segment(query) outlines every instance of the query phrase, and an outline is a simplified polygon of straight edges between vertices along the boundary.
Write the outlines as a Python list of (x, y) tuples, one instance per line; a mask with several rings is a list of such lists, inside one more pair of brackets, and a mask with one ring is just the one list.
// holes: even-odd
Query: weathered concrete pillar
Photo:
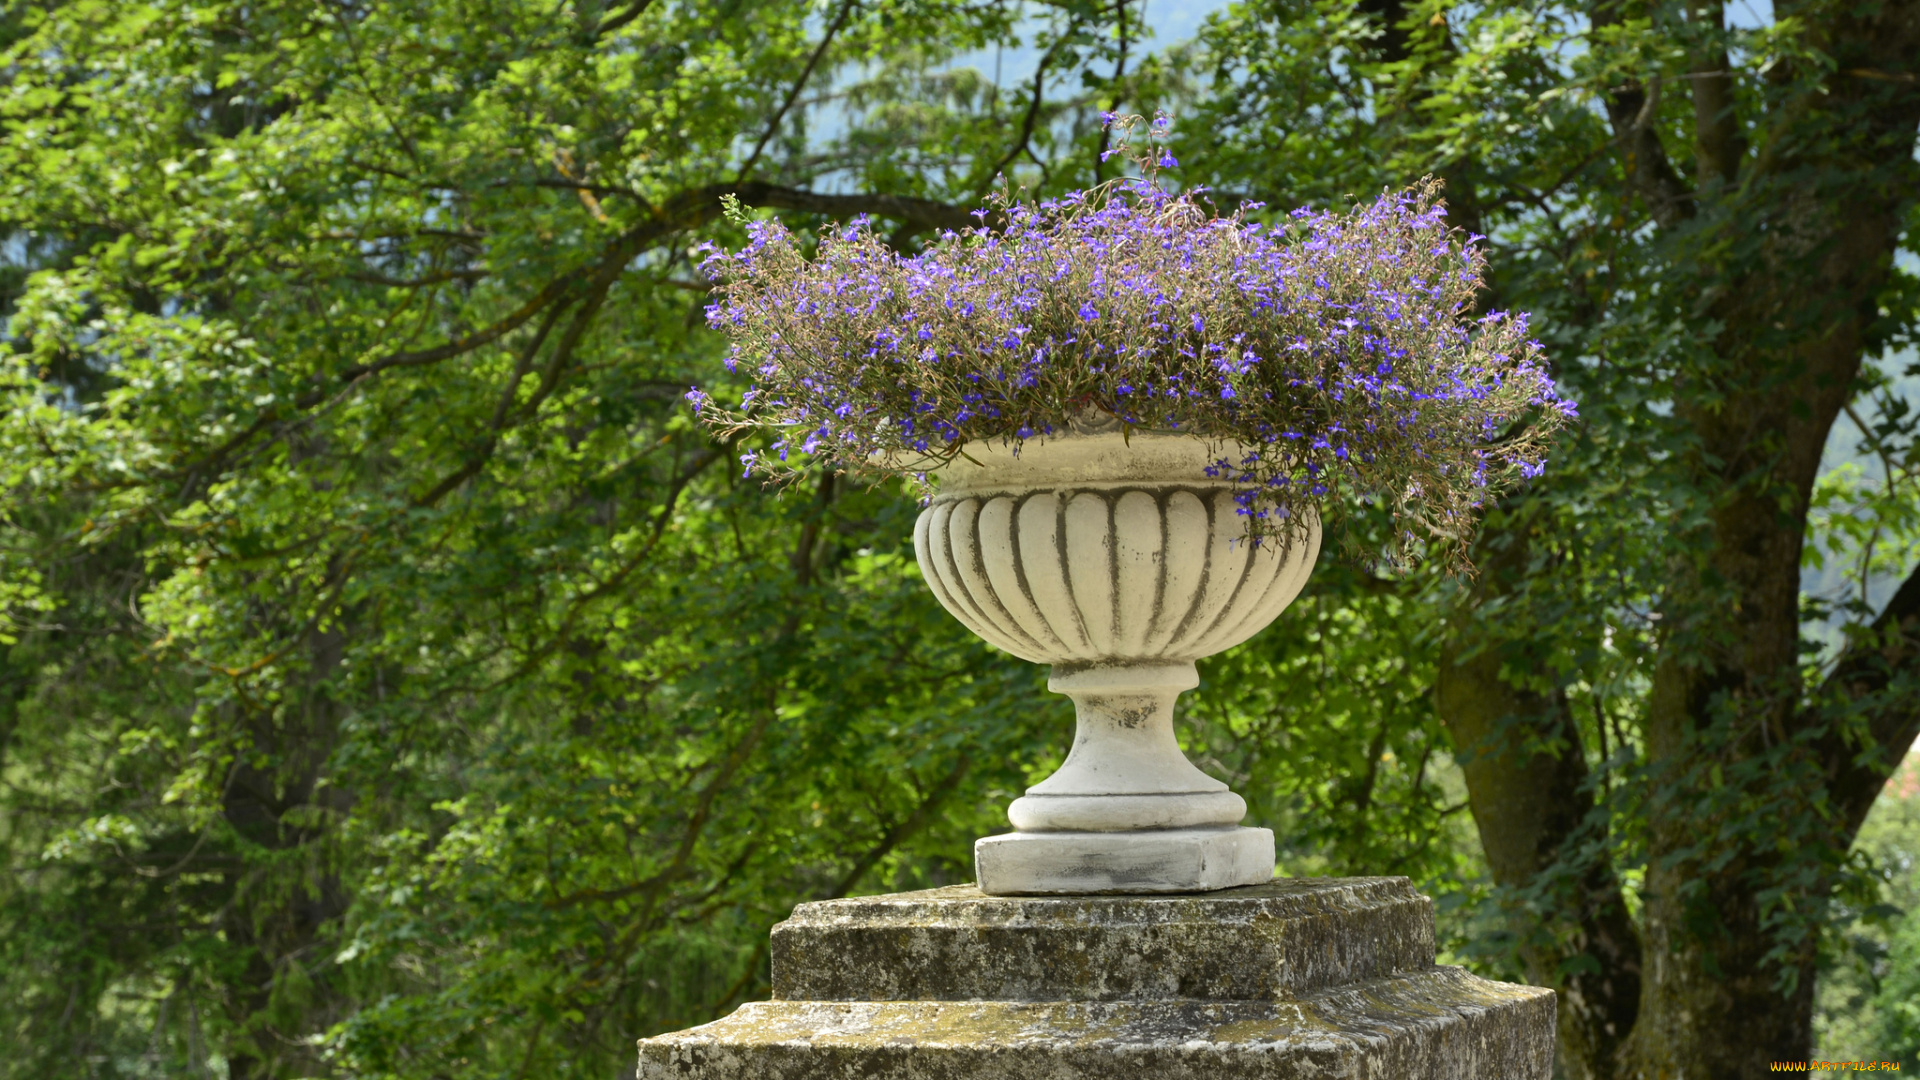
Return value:
[(1292, 879), (1195, 895), (987, 896), (971, 886), (800, 905), (772, 934), (773, 1001), (748, 1003), (724, 1020), (640, 1042), (639, 1080), (1291, 1080), (1297, 1078), (1368, 1080), (1549, 1080), (1553, 1056), (1556, 1011), (1551, 990), (1490, 982), (1457, 968), (1436, 966), (1432, 904), (1403, 878)]

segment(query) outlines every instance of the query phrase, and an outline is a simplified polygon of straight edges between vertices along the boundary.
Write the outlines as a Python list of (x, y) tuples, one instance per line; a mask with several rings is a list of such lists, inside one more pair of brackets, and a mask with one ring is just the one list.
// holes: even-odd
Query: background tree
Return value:
[[(909, 499), (825, 476), (775, 495), (750, 484), (678, 403), (686, 385), (726, 386), (686, 251), (701, 238), (739, 244), (720, 215), (722, 193), (801, 225), (863, 212), (886, 219), (899, 246), (964, 220), (999, 174), (1049, 193), (1098, 177), (1102, 109), (1175, 109), (1183, 180), (1285, 210), (1442, 175), (1460, 223), (1493, 238), (1496, 306), (1527, 309), (1588, 421), (1542, 484), (1494, 515), (1471, 584), (1424, 572), (1389, 580), (1329, 559), (1287, 619), (1206, 669), (1188, 730), (1195, 759), (1235, 778), (1295, 872), (1409, 872), (1437, 893), (1457, 956), (1562, 989), (1562, 1066), (1571, 1076), (1729, 1076), (1810, 1051), (1813, 974), (1838, 898), (1864, 910), (1871, 882), (1849, 841), (1914, 727), (1907, 637), (1920, 586), (1875, 592), (1914, 562), (1911, 421), (1886, 358), (1913, 335), (1914, 283), (1892, 260), (1912, 243), (1919, 19), (1914, 3), (1785, 5), (1765, 25), (1728, 29), (1717, 6), (1293, 2), (1227, 7), (1188, 45), (1148, 52), (1138, 4), (412, 1), (313, 4), (168, 1), (18, 5), (0, 16), (0, 212), (9, 321), (0, 437), (0, 1035), (2, 1076), (600, 1076), (630, 1070), (632, 1038), (710, 1018), (763, 986), (765, 928), (802, 899), (965, 880), (970, 842), (1064, 752), (1070, 711), (1028, 666), (987, 651), (938, 611), (911, 567)], [(1872, 473), (1819, 474), (1835, 415), (1856, 415)], [(1844, 568), (1855, 594), (1801, 598), (1802, 558)], [(1504, 906), (1481, 905), (1480, 851)]]
[[(823, 165), (797, 159), (800, 96), (895, 33), (913, 40), (980, 39), (1005, 21), (995, 11), (804, 9), (742, 5), (722, 12), (638, 4), (567, 11), (512, 5), (53, 5), (21, 13), (8, 61), (7, 212), (37, 273), (14, 302), (4, 461), (17, 643), (7, 652), (9, 1074), (225, 1073), (229, 1075), (611, 1073), (638, 1032), (692, 1021), (753, 988), (755, 938), (798, 897), (835, 895), (890, 874), (906, 841), (954, 852), (982, 788), (1017, 780), (1035, 728), (1002, 722), (1033, 676), (961, 647), (901, 565), (911, 506), (832, 483), (778, 502), (736, 482), (728, 449), (693, 431), (678, 398), (711, 364), (684, 252), (690, 234), (719, 216), (718, 193), (816, 211), (893, 211), (910, 228), (965, 219), (897, 181), (884, 194), (819, 196), (790, 181), (893, 166), (874, 152)], [(950, 876), (949, 862), (923, 858), (906, 876)]]
[[(1848, 848), (1884, 780), (1920, 729), (1910, 689), (1920, 579), (1909, 579), (1881, 610), (1855, 599), (1843, 648), (1823, 657), (1804, 645), (1800, 577), (1819, 467), (1836, 416), (1857, 409), (1866, 447), (1885, 463), (1874, 532), (1903, 518), (1912, 439), (1907, 407), (1873, 363), (1914, 331), (1914, 279), (1893, 266), (1913, 227), (1920, 125), (1920, 6), (1781, 3), (1771, 25), (1729, 29), (1720, 3), (1552, 5), (1377, 4), (1238, 8), (1203, 39), (1213, 85), (1234, 87), (1194, 125), (1189, 163), (1207, 162), (1222, 188), (1273, 201), (1373, 185), (1425, 169), (1447, 176), (1455, 208), (1502, 256), (1491, 302), (1533, 310), (1591, 423), (1552, 485), (1503, 508), (1481, 541), (1483, 577), (1450, 605), (1435, 686), (1437, 707), (1459, 752), (1492, 874), (1522, 910), (1519, 950), (1530, 978), (1561, 988), (1562, 1067), (1573, 1076), (1737, 1076), (1808, 1055), (1819, 931), (1833, 890), (1853, 886)], [(1865, 543), (1865, 573), (1914, 570), (1909, 533), (1887, 550)]]

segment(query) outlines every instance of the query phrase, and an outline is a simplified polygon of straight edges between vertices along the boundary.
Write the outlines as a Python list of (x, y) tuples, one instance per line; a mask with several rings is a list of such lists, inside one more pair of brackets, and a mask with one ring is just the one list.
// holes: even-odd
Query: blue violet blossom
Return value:
[(975, 440), (1018, 442), (1057, 431), (1074, 418), (1108, 413), (1133, 430), (1183, 432), (1211, 442), (1222, 454), (1215, 473), (1233, 479), (1256, 536), (1285, 528), (1305, 510), (1327, 512), (1344, 492), (1377, 500), (1393, 513), (1402, 554), (1428, 542), (1462, 560), (1482, 507), (1505, 490), (1541, 474), (1553, 434), (1576, 417), (1576, 405), (1558, 394), (1523, 313), (1471, 314), (1486, 264), (1478, 240), (1448, 227), (1434, 180), (1345, 211), (1298, 209), (1270, 224), (1248, 216), (1255, 203), (1221, 215), (1197, 193), (1162, 190), (1154, 166), (1172, 159), (1156, 147), (1134, 158), (1145, 174), (1035, 203), (1003, 193), (975, 215), (982, 224), (944, 233), (920, 254), (900, 255), (864, 219), (821, 229), (812, 256), (783, 224), (736, 216), (749, 237), (741, 251), (708, 250), (702, 267), (718, 288), (707, 321), (731, 339), (728, 368), (754, 374), (739, 411), (695, 388), (686, 397), (716, 430), (771, 432), (771, 452), (744, 456), (747, 468), (779, 476), (815, 465), (916, 475)]

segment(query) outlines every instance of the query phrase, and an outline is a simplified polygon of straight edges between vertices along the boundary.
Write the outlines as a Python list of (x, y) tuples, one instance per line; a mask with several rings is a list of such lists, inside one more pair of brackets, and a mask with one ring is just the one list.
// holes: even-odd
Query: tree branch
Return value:
[(1052, 63), (1061, 48), (1080, 25), (1077, 20), (1070, 23), (1066, 30), (1040, 58), (1034, 75), (1031, 95), (1019, 135), (1007, 151), (986, 173), (974, 190), (975, 198), (980, 197), (1011, 162), (1029, 147), (1044, 100), (1045, 79)]
[(836, 217), (864, 214), (873, 214), (936, 228), (956, 229), (979, 223), (967, 209), (923, 198), (878, 194), (827, 194), (754, 182), (710, 188), (712, 210), (704, 220), (718, 215), (720, 195), (732, 191), (744, 204), (816, 213)]
[(835, 899), (846, 896), (879, 861), (926, 825), (944, 802), (957, 790), (970, 768), (970, 759), (962, 754), (945, 776), (932, 787), (911, 813), (888, 829), (877, 843), (864, 853), (823, 899)]
[(1733, 80), (1728, 68), (1729, 59), (1724, 43), (1716, 37), (1724, 30), (1724, 6), (1722, 0), (1689, 0), (1689, 17), (1704, 40), (1695, 55), (1689, 82), (1695, 117), (1694, 144), (1697, 180), (1700, 187), (1722, 186), (1733, 183), (1746, 149), (1733, 98)]
[(654, 0), (632, 0), (629, 4), (618, 12), (608, 16), (599, 23), (593, 32), (593, 38), (598, 39), (629, 24), (646, 12)]
[(708, 447), (693, 455), (687, 466), (676, 473), (668, 488), (646, 544), (626, 560), (620, 568), (573, 599), (546, 644), (528, 655), (511, 673), (491, 685), (488, 689), (496, 689), (522, 677), (553, 652), (566, 639), (573, 624), (591, 604), (615, 589), (646, 561), (659, 544), (672, 520), (675, 507), (686, 488), (696, 477), (722, 456), (723, 451), (716, 447)]
[(350, 280), (396, 288), (418, 288), (442, 284), (458, 280), (470, 281), (482, 279), (489, 275), (485, 270), (453, 270), (430, 274), (416, 279), (398, 279), (371, 272), (357, 272), (346, 275)]
[(337, 373), (337, 377), (346, 381), (394, 368), (424, 366), (469, 352), (498, 339), (523, 324), (566, 293), (573, 280), (564, 276), (551, 282), (508, 316), (479, 331), (430, 349), (394, 354), (373, 362), (348, 366)]
[(533, 360), (565, 308), (558, 306), (552, 308), (536, 335), (523, 351), (496, 405), (486, 434), (474, 456), (457, 470), (415, 501), (417, 507), (430, 507), (480, 471), (491, 457), (502, 431), (525, 420), (551, 392), (557, 380), (557, 370), (562, 367), (598, 305), (597, 299), (577, 311), (547, 367), (540, 386), (530, 400), (510, 422), (519, 387), (532, 365)]
[(847, 21), (855, 7), (855, 0), (843, 0), (839, 13), (827, 30), (784, 100), (763, 131), (753, 150), (736, 174), (735, 184), (744, 182), (757, 164), (765, 147), (806, 85), (831, 42)]
[[(1864, 636), (1850, 643), (1846, 652), (1815, 694), (1807, 711), (1824, 713), (1827, 731), (1816, 746), (1833, 779), (1830, 789), (1842, 811), (1849, 840), (1857, 831), (1891, 773), (1920, 734), (1920, 570), (1918, 566), (1906, 579)], [(1852, 734), (1864, 736), (1863, 745), (1848, 739), (1848, 726), (1842, 722), (1850, 711), (1865, 724), (1852, 726)], [(1806, 716), (1802, 722), (1821, 724), (1822, 716)]]
[[(655, 209), (643, 220), (607, 244), (597, 260), (554, 279), (512, 313), (484, 329), (429, 349), (399, 353), (337, 370), (330, 378), (348, 384), (395, 369), (427, 366), (465, 354), (500, 339), (552, 305), (565, 303), (581, 293), (599, 298), (637, 256), (670, 236), (706, 225), (720, 216), (722, 195), (733, 194), (746, 204), (839, 217), (873, 214), (936, 228), (960, 228), (978, 223), (965, 209), (928, 199), (882, 194), (829, 194), (753, 181), (735, 184), (713, 184), (683, 192)], [(160, 480), (175, 480), (214, 471), (264, 433), (329, 399), (332, 389), (318, 386), (292, 399), (291, 408), (271, 409), (199, 460), (161, 475)]]
[[(1603, 98), (1616, 143), (1620, 146), (1629, 183), (1646, 202), (1656, 223), (1664, 228), (1676, 225), (1694, 214), (1693, 194), (1674, 168), (1659, 139), (1656, 122), (1660, 98), (1660, 83), (1657, 78), (1650, 87), (1633, 80), (1608, 89)], [(1621, 23), (1623, 0), (1600, 0), (1592, 7), (1591, 22), (1595, 32)]]

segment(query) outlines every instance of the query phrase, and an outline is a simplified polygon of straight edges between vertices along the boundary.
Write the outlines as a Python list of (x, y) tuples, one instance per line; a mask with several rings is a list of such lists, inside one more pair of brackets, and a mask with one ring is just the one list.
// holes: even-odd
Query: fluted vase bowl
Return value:
[(1173, 731), (1173, 705), (1180, 692), (1199, 685), (1195, 661), (1244, 641), (1272, 622), (1301, 591), (1317, 557), (1320, 535), (1317, 519), (1254, 543), (1226, 478), (1208, 475), (1209, 466), (1237, 449), (1186, 436), (1110, 432), (1028, 440), (1018, 451), (1001, 444), (974, 444), (939, 471), (938, 493), (917, 519), (916, 552), (923, 576), (945, 609), (987, 642), (1025, 660), (1053, 665), (1048, 687), (1075, 700), (1076, 739), (1063, 766), (1009, 807), (1014, 832), (976, 842), (979, 888), (994, 894), (1203, 891), (1265, 881), (1273, 874), (1274, 848), (1270, 830), (1240, 827), (1245, 801), (1185, 759)]

